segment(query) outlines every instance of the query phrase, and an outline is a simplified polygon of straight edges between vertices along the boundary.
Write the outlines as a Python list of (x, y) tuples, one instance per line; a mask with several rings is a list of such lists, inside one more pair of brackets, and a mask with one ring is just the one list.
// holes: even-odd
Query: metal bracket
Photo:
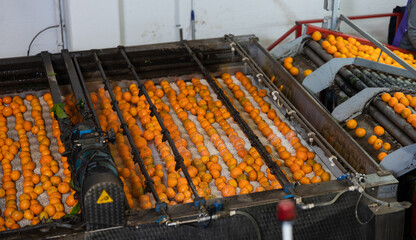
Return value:
[(304, 86), (313, 93), (316, 94), (328, 87), (332, 84), (336, 75), (341, 68), (345, 66), (353, 64), (355, 59), (353, 58), (334, 58), (327, 62), (307, 76), (303, 81), (302, 84)]
[(355, 114), (362, 111), (367, 104), (369, 100), (370, 100), (375, 96), (382, 92), (388, 91), (390, 89), (388, 88), (366, 88), (347, 100), (339, 105), (332, 111), (332, 115), (338, 122), (342, 122), (348, 119)]
[(396, 178), (401, 176), (410, 171), (416, 168), (416, 144), (414, 144), (404, 147), (403, 147), (386, 156), (383, 160), (380, 165), (385, 169), (386, 169), (392, 173)]

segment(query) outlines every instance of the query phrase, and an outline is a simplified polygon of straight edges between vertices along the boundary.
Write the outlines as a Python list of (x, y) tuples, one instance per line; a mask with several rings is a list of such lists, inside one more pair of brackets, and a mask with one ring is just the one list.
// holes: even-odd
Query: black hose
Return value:
[(258, 224), (254, 217), (250, 214), (246, 212), (242, 211), (234, 211), (235, 215), (241, 215), (246, 217), (252, 222), (256, 229), (257, 237), (259, 240), (263, 239), (261, 237), (261, 232)]

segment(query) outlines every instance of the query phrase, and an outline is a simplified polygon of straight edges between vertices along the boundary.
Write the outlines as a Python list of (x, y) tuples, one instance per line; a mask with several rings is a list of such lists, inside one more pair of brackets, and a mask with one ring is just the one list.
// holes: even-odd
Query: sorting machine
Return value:
[[(240, 36), (227, 35), (222, 38), (209, 39), (137, 46), (51, 54), (45, 52), (36, 56), (0, 60), (0, 78), (1, 94), (39, 93), (46, 90), (52, 93), (55, 106), (55, 116), (63, 129), (61, 139), (65, 144), (66, 154), (70, 157), (73, 182), (81, 205), (81, 213), (78, 218), (67, 217), (0, 233), (1, 239), (30, 238), (100, 238), (113, 239), (131, 237), (143, 239), (219, 239), (272, 239), (282, 235), (281, 224), (276, 215), (277, 204), (284, 199), (292, 199), (296, 204), (297, 216), (293, 223), (293, 234), (300, 239), (400, 239), (403, 235), (404, 211), (406, 204), (397, 202), (397, 179), (377, 163), (331, 116), (321, 103), (285, 70), (282, 65), (261, 46), (254, 35)], [(223, 198), (219, 195), (206, 199), (199, 196), (180, 155), (144, 86), (144, 81), (150, 80), (157, 84), (164, 80), (174, 82), (183, 79), (188, 83), (193, 76), (204, 79), (212, 91), (232, 115), (241, 135), (249, 145), (256, 148), (265, 163), (283, 188)], [(214, 78), (226, 72), (232, 74), (238, 71), (250, 76), (254, 85), (268, 92), (267, 99), (278, 112), (279, 116), (290, 124), (305, 144), (317, 154), (316, 158), (332, 176), (330, 181), (306, 185), (302, 185), (286, 177), (265, 149), (264, 138), (254, 131), (254, 125), (244, 118), (243, 111), (229, 100), (224, 86), (220, 87)], [(160, 200), (138, 150), (134, 145), (131, 134), (123, 118), (112, 88), (127, 83), (135, 83), (149, 102), (151, 114), (156, 117), (162, 129), (163, 140), (167, 142), (175, 157), (176, 171), (180, 169), (187, 180), (192, 193), (193, 202), (171, 206)], [(117, 114), (124, 134), (129, 142), (134, 161), (145, 180), (146, 193), (153, 197), (155, 208), (151, 209), (126, 208), (125, 198), (110, 148), (114, 137), (111, 131), (102, 131), (88, 93), (96, 90), (103, 86), (110, 97), (113, 109)], [(73, 126), (62, 113), (62, 97), (60, 92), (73, 93), (83, 120), (80, 124)], [(111, 197), (112, 201), (101, 204), (100, 200), (104, 191)]]
[[(324, 125), (322, 119), (309, 117), (313, 124), (337, 150), (352, 161), (360, 158), (348, 148), (355, 144), (360, 150), (359, 155), (373, 160), (375, 164), (388, 171), (400, 180), (399, 191), (399, 199), (414, 202), (414, 178), (415, 128), (399, 114), (395, 112), (389, 104), (381, 99), (381, 94), (386, 92), (393, 94), (398, 91), (413, 96), (415, 95), (416, 78), (415, 69), (392, 51), (398, 51), (404, 54), (415, 54), (393, 46), (382, 44), (345, 16), (341, 16), (339, 20), (345, 22), (363, 37), (358, 37), (347, 34), (318, 27), (307, 24), (303, 35), (274, 49), (270, 48), (272, 54), (280, 61), (289, 56), (293, 57), (295, 65), (299, 67), (301, 72), (307, 69), (312, 69), (313, 73), (307, 76), (301, 74), (292, 77), (293, 82), (282, 79), (276, 81), (276, 85), (283, 85), (288, 88), (282, 90), (294, 103), (302, 113), (308, 114), (310, 105), (305, 104), (304, 99), (300, 100), (296, 97), (297, 93), (293, 91), (294, 86), (305, 89), (309, 93), (307, 99), (318, 104), (317, 111), (326, 112), (327, 118)], [(336, 37), (353, 38), (362, 44), (381, 49), (380, 55), (376, 61), (372, 61), (361, 58), (335, 58), (322, 47), (321, 43), (329, 34)], [(367, 142), (369, 136), (374, 134), (373, 130), (374, 126), (381, 126), (386, 130), (386, 134), (378, 138), (391, 144), (392, 148), (386, 151), (388, 155), (381, 161), (377, 158), (380, 151)], [(406, 216), (406, 237), (415, 237), (414, 210), (408, 209)], [(354, 130), (347, 129), (346, 122), (350, 119), (354, 119), (358, 122), (358, 126), (363, 128), (368, 132), (365, 138), (357, 137)], [(393, 59), (403, 65), (402, 69), (378, 62), (382, 53), (386, 53)], [(345, 135), (333, 135), (332, 128), (336, 125), (344, 129)], [(315, 31), (322, 32), (323, 39), (319, 41), (312, 40), (310, 36)], [(353, 166), (364, 171), (368, 167), (357, 162)]]

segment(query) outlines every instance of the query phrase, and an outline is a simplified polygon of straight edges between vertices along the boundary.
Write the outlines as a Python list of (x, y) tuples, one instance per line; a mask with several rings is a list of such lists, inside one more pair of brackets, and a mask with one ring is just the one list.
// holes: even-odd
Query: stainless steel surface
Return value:
[(414, 144), (404, 147), (403, 147), (390, 154), (386, 156), (380, 164), (381, 164), (381, 166), (390, 171), (395, 177), (399, 177), (416, 168), (416, 144)]
[(366, 88), (347, 100), (336, 107), (331, 113), (334, 118), (339, 122), (343, 122), (347, 120), (357, 114), (365, 110), (365, 108), (370, 100), (374, 97), (380, 93), (389, 90), (386, 88)]
[(303, 80), (302, 84), (309, 90), (313, 93), (316, 94), (320, 92), (324, 89), (328, 87), (333, 83), (338, 72), (342, 67), (353, 64), (355, 60), (352, 58), (334, 58), (324, 64), (310, 74)]

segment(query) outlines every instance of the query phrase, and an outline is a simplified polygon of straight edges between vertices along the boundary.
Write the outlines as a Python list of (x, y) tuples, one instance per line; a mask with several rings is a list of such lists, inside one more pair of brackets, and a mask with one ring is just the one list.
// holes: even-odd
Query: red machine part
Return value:
[[(315, 23), (319, 23), (323, 22), (323, 19), (314, 19), (310, 20), (296, 21), (294, 26), (291, 28), (284, 34), (269, 46), (267, 48), (268, 51), (272, 50), (276, 46), (279, 44), (291, 34), (296, 31), (296, 38), (300, 37), (302, 33), (302, 28), (305, 23), (307, 26), (307, 35), (314, 31), (320, 31), (325, 34), (332, 34), (335, 36), (341, 36), (345, 38), (352, 37), (356, 38), (360, 42), (365, 44), (374, 46), (372, 43), (365, 39), (355, 37), (355, 36), (329, 30), (311, 25), (309, 24)], [(397, 16), (396, 27), (396, 31), (398, 27), (402, 18), (402, 13), (387, 13), (386, 14), (382, 14), (364, 15), (347, 17), (351, 20), (364, 19)], [(409, 52), (399, 48), (390, 45), (386, 45), (389, 49), (394, 50), (399, 50), (402, 52), (409, 53)]]
[(277, 206), (277, 218), (281, 221), (293, 221), (296, 217), (296, 208), (295, 203), (291, 200), (286, 199), (279, 202), (279, 204)]

